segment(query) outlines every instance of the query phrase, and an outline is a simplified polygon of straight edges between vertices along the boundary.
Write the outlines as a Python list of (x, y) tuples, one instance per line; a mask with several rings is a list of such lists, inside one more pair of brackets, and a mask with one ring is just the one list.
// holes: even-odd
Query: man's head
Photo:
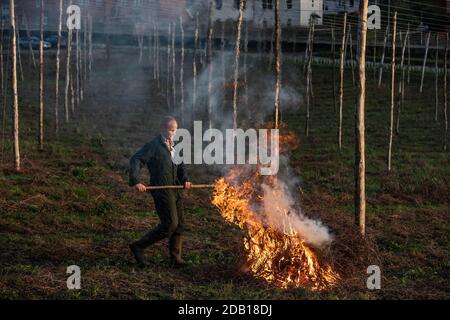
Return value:
[(167, 139), (173, 140), (176, 134), (176, 132), (178, 128), (177, 122), (175, 118), (171, 116), (165, 116), (162, 120), (160, 126), (161, 134)]

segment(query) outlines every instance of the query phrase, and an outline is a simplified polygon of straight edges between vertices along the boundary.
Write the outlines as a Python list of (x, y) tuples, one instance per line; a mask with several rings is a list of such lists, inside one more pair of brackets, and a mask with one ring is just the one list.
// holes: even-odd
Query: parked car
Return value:
[[(58, 40), (58, 36), (56, 35), (52, 35), (45, 38), (45, 41), (50, 43), (52, 47), (56, 48), (57, 46)], [(67, 42), (65, 38), (63, 37), (61, 37), (61, 44), (60, 42), (61, 47), (65, 47), (67, 46)]]
[[(36, 50), (40, 48), (40, 39), (37, 37), (31, 36), (33, 37), (22, 37), (18, 39), (18, 43), (21, 48), (25, 49), (29, 48), (30, 44), (33, 50)], [(52, 47), (51, 43), (45, 41), (44, 40), (43, 45), (44, 50)]]

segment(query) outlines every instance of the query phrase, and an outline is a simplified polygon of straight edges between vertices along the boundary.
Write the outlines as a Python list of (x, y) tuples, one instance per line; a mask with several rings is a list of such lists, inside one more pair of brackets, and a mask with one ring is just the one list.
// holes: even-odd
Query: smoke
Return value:
[(262, 186), (264, 194), (263, 200), (265, 216), (269, 225), (284, 233), (290, 233), (295, 232), (309, 245), (320, 248), (325, 246), (331, 243), (332, 237), (327, 227), (321, 221), (312, 219), (305, 216), (300, 208), (295, 208), (295, 200), (289, 187), (282, 181), (278, 180), (274, 187), (264, 184)]

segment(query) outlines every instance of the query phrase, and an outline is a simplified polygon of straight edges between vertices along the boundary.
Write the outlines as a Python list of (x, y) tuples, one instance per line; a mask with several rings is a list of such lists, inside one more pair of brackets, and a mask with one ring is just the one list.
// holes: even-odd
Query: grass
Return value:
[[(126, 167), (129, 156), (157, 130), (159, 117), (166, 113), (164, 95), (156, 95), (151, 69), (132, 63), (124, 71), (121, 65), (110, 65), (98, 56), (86, 100), (76, 111), (71, 122), (62, 126), (59, 137), (52, 133), (52, 93), (47, 96), (47, 142), (44, 152), (38, 152), (36, 144), (37, 72), (25, 69), (26, 81), (20, 84), (22, 172), (14, 173), (11, 169), (11, 141), (4, 136), (0, 177), (0, 297), (4, 299), (269, 299), (374, 299), (449, 298), (448, 272), (450, 265), (449, 154), (441, 151), (441, 126), (433, 120), (433, 81), (427, 81), (423, 96), (417, 92), (418, 75), (413, 73), (401, 121), (400, 135), (394, 137), (393, 171), (388, 174), (386, 167), (388, 108), (388, 85), (376, 88), (369, 74), (366, 120), (367, 138), (367, 241), (349, 237), (355, 231), (353, 225), (353, 133), (354, 89), (348, 69), (345, 86), (343, 148), (340, 152), (336, 145), (336, 115), (333, 108), (329, 70), (315, 66), (313, 73), (315, 95), (309, 137), (304, 136), (304, 105), (282, 104), (284, 122), (300, 137), (300, 146), (290, 155), (290, 163), (295, 174), (302, 178), (299, 194), (305, 214), (320, 218), (337, 237), (330, 251), (336, 267), (344, 277), (337, 288), (318, 293), (303, 288), (286, 290), (270, 286), (248, 273), (243, 262), (242, 231), (224, 221), (210, 204), (208, 191), (199, 190), (185, 192), (187, 227), (184, 256), (192, 263), (185, 269), (172, 269), (168, 262), (167, 244), (163, 241), (147, 251), (151, 266), (144, 270), (136, 269), (127, 245), (159, 223), (151, 197), (133, 192), (127, 185)], [(365, 287), (366, 269), (371, 264), (380, 264), (382, 272), (382, 291), (370, 291)], [(80, 265), (82, 272), (82, 290), (72, 291), (66, 289), (66, 267), (72, 264)], [(302, 95), (301, 66), (285, 65), (284, 82)], [(193, 181), (201, 183), (215, 179), (219, 174), (202, 166), (191, 167)], [(256, 116), (261, 105), (270, 104), (265, 96), (254, 94), (249, 114)], [(265, 79), (255, 64), (249, 76), (249, 83), (257, 89)], [(47, 80), (48, 92), (53, 92), (53, 81)], [(54, 71), (50, 65), (46, 79), (51, 79)], [(252, 123), (243, 110), (239, 117)], [(114, 58), (120, 60), (124, 57), (117, 54)], [(126, 59), (136, 57), (132, 52)], [(7, 109), (7, 126), (10, 117)]]

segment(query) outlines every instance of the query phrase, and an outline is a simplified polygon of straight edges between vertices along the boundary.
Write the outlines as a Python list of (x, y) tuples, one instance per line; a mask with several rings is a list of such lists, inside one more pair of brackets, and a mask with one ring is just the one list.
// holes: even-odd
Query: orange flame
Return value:
[(288, 218), (289, 213), (284, 208), (280, 208), (286, 217), (283, 222), (283, 232), (268, 223), (266, 219), (254, 209), (261, 205), (263, 198), (258, 192), (262, 183), (270, 184), (272, 192), (279, 192), (276, 187), (278, 182), (275, 176), (261, 176), (256, 173), (250, 174), (236, 167), (229, 172), (226, 178), (221, 178), (215, 182), (215, 189), (212, 199), (212, 204), (218, 208), (223, 218), (229, 222), (237, 225), (246, 232), (243, 241), (250, 270), (255, 276), (263, 279), (270, 283), (283, 288), (296, 287), (307, 287), (313, 290), (321, 290), (335, 286), (339, 279), (339, 275), (327, 264), (321, 265), (317, 256), (305, 243), (301, 236), (294, 230)]

